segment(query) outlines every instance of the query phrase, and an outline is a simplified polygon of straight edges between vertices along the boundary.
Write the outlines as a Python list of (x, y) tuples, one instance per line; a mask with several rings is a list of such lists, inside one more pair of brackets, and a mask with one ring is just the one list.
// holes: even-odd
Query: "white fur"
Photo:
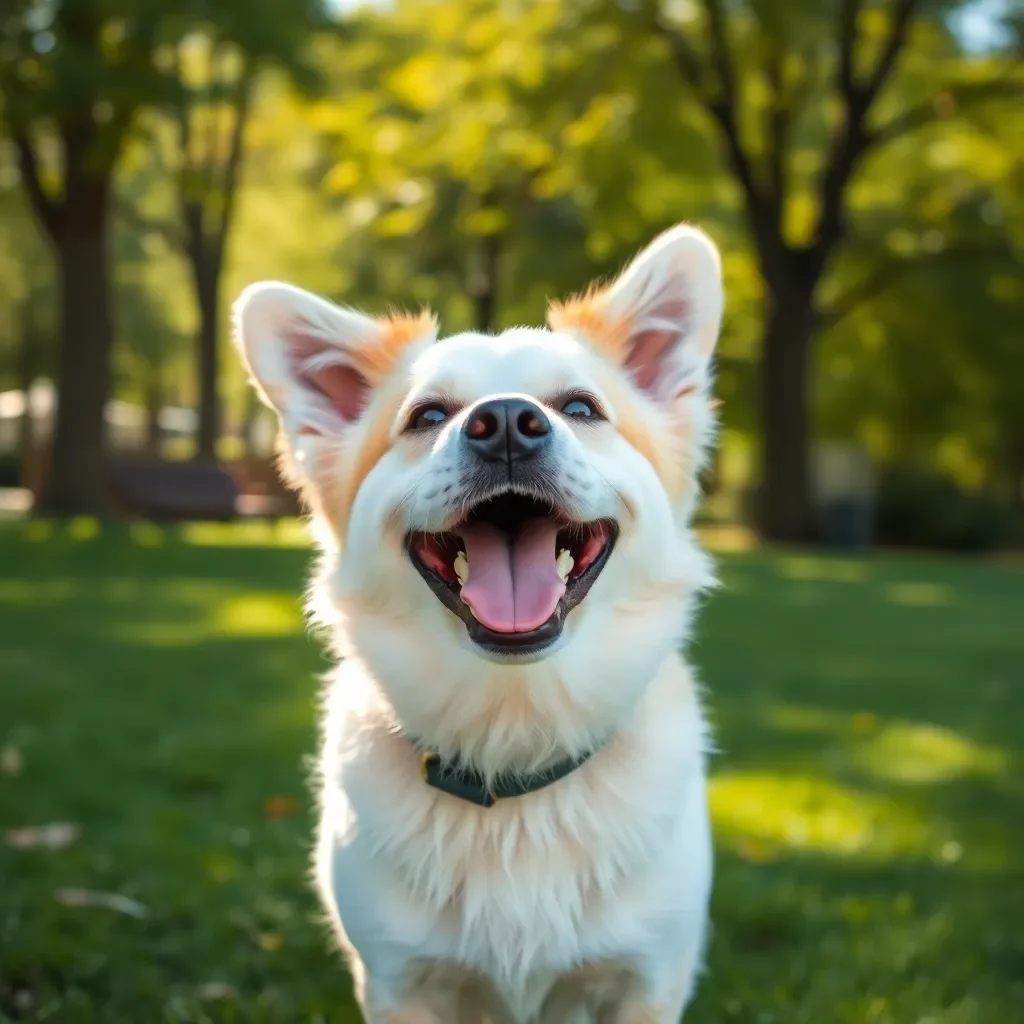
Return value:
[[(277, 284), (248, 291), (236, 316), (240, 344), (266, 398), (280, 410), (294, 450), (303, 416), (336, 433), (338, 457), (319, 461), (307, 480), (338, 543), (326, 552), (313, 590), (313, 607), (345, 659), (328, 683), (320, 765), (321, 814), (316, 857), (316, 882), (351, 961), (364, 1014), (371, 1024), (513, 1024), (612, 1021), (622, 1024), (666, 1024), (677, 1021), (692, 991), (705, 936), (712, 861), (704, 782), (705, 727), (693, 676), (678, 653), (688, 634), (695, 594), (712, 582), (711, 568), (685, 522), (697, 486), (693, 476), (711, 420), (706, 390), (722, 306), (720, 272), (714, 245), (694, 229), (678, 228), (656, 241), (596, 303), (612, 315), (676, 336), (653, 394), (643, 394), (584, 336), (523, 328), (494, 337), (473, 333), (411, 346), (392, 372), (398, 396), (390, 413), (382, 392), (363, 419), (389, 412), (387, 445), (344, 510), (332, 504), (330, 482), (344, 473), (371, 426), (331, 421), (288, 364), (289, 324), (313, 322), (338, 335), (339, 348), (375, 343), (378, 322)], [(472, 497), (462, 468), (459, 429), (471, 405), (495, 394), (522, 394), (546, 404), (568, 389), (583, 389), (607, 404), (608, 424), (580, 427), (553, 412), (554, 482), (569, 513), (582, 520), (614, 516), (622, 530), (616, 548), (586, 599), (569, 615), (562, 637), (539, 660), (512, 662), (485, 656), (417, 574), (401, 541), (407, 531), (450, 527)], [(582, 767), (549, 788), (483, 809), (425, 786), (408, 736), (417, 736), (446, 756), (469, 758), (490, 777), (600, 747)], [(605, 394), (609, 371), (616, 374), (642, 415), (690, 424), (691, 470), (684, 493), (671, 494), (654, 467), (619, 430), (623, 399)], [(410, 409), (443, 391), (461, 407), (428, 444), (411, 444), (401, 432)], [(686, 323), (667, 322), (659, 311), (678, 294), (686, 297)]]

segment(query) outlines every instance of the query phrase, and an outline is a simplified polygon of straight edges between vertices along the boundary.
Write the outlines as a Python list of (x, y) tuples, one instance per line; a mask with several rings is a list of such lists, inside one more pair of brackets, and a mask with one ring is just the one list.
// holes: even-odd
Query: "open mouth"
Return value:
[(559, 637), (566, 615), (582, 601), (607, 562), (619, 530), (610, 519), (581, 524), (568, 519), (551, 504), (526, 496), (506, 492), (476, 505), (461, 523), (444, 533), (410, 533), (407, 542), (411, 560), (440, 601), (463, 620), (473, 641), (497, 653), (520, 655), (537, 654)]

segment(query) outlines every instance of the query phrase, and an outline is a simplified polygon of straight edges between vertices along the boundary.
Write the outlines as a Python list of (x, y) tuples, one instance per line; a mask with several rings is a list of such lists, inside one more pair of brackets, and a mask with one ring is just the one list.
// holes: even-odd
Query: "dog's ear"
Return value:
[(685, 224), (663, 233), (641, 252), (613, 283), (551, 307), (548, 319), (554, 329), (571, 333), (592, 344), (629, 370), (636, 384), (653, 399), (672, 403), (679, 396), (706, 389), (709, 381), (711, 359), (720, 329), (724, 302), (720, 258), (716, 246), (706, 234)]
[(233, 309), (235, 341), (262, 397), (278, 414), (286, 434), (292, 442), (303, 436), (334, 437), (362, 416), (374, 387), (388, 374), (408, 346), (420, 342), (428, 344), (436, 340), (436, 326), (431, 315), (374, 319), (352, 309), (338, 307), (304, 290), (278, 282), (262, 282), (244, 289)]
[(373, 318), (348, 308), (339, 307), (301, 289), (278, 282), (262, 282), (246, 288), (233, 307), (234, 339), (259, 394), (279, 416), (285, 449), (282, 470), (291, 483), (303, 490), (313, 507), (321, 506), (322, 493), (330, 484), (328, 470), (337, 470), (339, 453), (358, 440), (360, 426), (372, 404), (376, 388), (411, 350), (434, 343), (438, 326), (429, 311), (419, 315)]

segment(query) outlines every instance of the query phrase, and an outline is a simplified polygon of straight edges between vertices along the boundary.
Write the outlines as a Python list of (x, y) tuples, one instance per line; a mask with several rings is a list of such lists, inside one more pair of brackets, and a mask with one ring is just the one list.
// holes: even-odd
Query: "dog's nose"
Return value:
[(463, 429), (471, 450), (486, 461), (511, 463), (525, 460), (538, 454), (551, 439), (551, 423), (542, 408), (529, 400), (517, 398), (501, 398), (482, 402), (470, 412)]

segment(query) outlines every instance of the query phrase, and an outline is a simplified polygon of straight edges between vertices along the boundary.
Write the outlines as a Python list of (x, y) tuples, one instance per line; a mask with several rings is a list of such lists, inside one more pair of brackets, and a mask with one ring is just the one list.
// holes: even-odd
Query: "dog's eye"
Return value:
[(437, 405), (428, 405), (417, 410), (410, 419), (408, 429), (418, 430), (436, 426), (447, 420), (448, 414), (445, 409)]
[(561, 409), (562, 414), (572, 418), (583, 419), (589, 419), (596, 418), (598, 414), (594, 406), (590, 401), (580, 398), (572, 398), (565, 403)]

